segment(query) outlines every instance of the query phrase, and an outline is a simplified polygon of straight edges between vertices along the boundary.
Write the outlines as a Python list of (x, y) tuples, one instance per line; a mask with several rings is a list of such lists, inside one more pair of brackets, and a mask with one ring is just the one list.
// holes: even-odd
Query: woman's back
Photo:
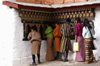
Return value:
[[(89, 32), (89, 28), (88, 27), (83, 27), (83, 33), (82, 34), (84, 38), (91, 38), (91, 33), (92, 33), (92, 35), (94, 37), (95, 32), (94, 32), (94, 28), (92, 27)], [(90, 32), (91, 31), (91, 33)]]
[(77, 23), (75, 26), (75, 35), (80, 36), (82, 36), (83, 25), (81, 23)]

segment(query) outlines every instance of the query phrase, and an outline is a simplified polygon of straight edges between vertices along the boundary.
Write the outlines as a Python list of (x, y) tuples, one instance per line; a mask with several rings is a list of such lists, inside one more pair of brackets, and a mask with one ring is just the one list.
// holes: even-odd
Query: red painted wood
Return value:
[(39, 7), (29, 6), (25, 6), (13, 3), (5, 1), (3, 1), (3, 4), (14, 8), (21, 9), (27, 9), (34, 10), (47, 11), (54, 11), (54, 9), (52, 8), (45, 8)]
[(80, 9), (93, 8), (100, 7), (100, 4), (91, 4), (93, 5), (89, 5), (77, 6), (68, 7), (58, 8), (53, 11), (55, 12), (56, 11), (60, 11), (71, 10)]
[(100, 4), (96, 4), (88, 5), (76, 6), (67, 7), (59, 8), (53, 9), (55, 8), (44, 8), (40, 7), (28, 6), (19, 5), (17, 4), (5, 1), (3, 1), (3, 4), (14, 8), (21, 9), (27, 9), (34, 10), (47, 11), (54, 12), (52, 11), (56, 12), (54, 11), (59, 11), (72, 10), (79, 9), (92, 8), (100, 7)]
[(18, 4), (13, 3), (5, 1), (3, 1), (3, 4), (11, 7), (19, 9), (18, 8)]
[(54, 9), (52, 8), (45, 8), (39, 7), (27, 6), (19, 5), (18, 8), (21, 9), (27, 9), (34, 10), (47, 11), (54, 11)]

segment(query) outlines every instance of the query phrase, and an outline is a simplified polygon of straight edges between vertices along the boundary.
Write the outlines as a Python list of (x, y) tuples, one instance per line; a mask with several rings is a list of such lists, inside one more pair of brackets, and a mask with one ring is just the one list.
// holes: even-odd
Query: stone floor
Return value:
[[(100, 66), (100, 61), (96, 62), (97, 63), (85, 64), (82, 62), (69, 61), (68, 62), (58, 61), (46, 61), (44, 62), (40, 63), (42, 64), (38, 64), (35, 66)], [(33, 65), (29, 65), (27, 66), (31, 66)]]

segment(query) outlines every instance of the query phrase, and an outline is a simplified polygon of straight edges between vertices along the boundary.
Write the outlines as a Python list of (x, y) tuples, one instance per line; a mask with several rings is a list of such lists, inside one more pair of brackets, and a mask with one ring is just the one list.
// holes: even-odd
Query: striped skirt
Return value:
[(66, 51), (71, 50), (72, 52), (72, 47), (70, 37), (66, 37), (62, 36), (60, 49), (60, 52), (64, 53)]
[(47, 38), (47, 49), (46, 60), (48, 60), (49, 61), (54, 59), (54, 49), (53, 42), (53, 38)]
[(83, 37), (79, 36), (77, 38), (77, 42), (79, 42), (79, 51), (76, 52), (76, 59), (74, 60), (79, 61), (84, 61), (85, 57), (85, 50), (84, 41)]
[(92, 49), (92, 44), (91, 46), (92, 42), (92, 39), (90, 38), (86, 39), (85, 40), (85, 62), (89, 63), (93, 61), (95, 61), (95, 60)]

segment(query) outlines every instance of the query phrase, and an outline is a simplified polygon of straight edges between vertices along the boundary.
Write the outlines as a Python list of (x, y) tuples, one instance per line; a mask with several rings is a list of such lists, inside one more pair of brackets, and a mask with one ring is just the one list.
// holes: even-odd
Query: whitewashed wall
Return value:
[[(14, 35), (15, 33), (14, 37), (15, 35), (14, 39), (13, 50), (13, 58), (14, 64), (13, 62), (14, 66), (15, 66), (19, 64), (19, 66), (24, 66), (28, 64), (32, 63), (31, 54), (31, 43), (28, 41), (22, 41), (23, 35), (23, 24), (21, 22), (20, 18), (18, 16), (18, 12), (14, 10), (14, 14), (17, 16), (13, 16), (16, 18), (14, 24), (15, 24), (14, 28), (16, 29), (14, 29), (15, 31)], [(99, 42), (100, 38), (100, 34), (99, 36), (100, 31), (98, 31), (100, 23), (99, 24), (100, 17), (99, 16), (100, 12), (100, 8), (96, 8), (95, 13), (96, 11), (95, 23), (94, 21), (96, 34), (95, 37), (96, 35), (96, 39), (95, 43), (97, 47), (97, 50), (94, 51), (94, 54), (96, 58), (96, 60), (99, 60), (100, 53), (99, 48), (100, 44), (99, 46), (100, 40)], [(42, 41), (41, 54), (41, 60), (45, 60), (46, 48), (47, 44), (46, 46), (46, 41)], [(75, 60), (75, 53), (69, 53), (69, 57), (68, 57), (71, 61), (72, 59)], [(72, 45), (73, 43), (75, 41), (72, 41)]]
[[(31, 43), (28, 41), (22, 41), (23, 37), (23, 23), (22, 25), (21, 20), (18, 15), (18, 12), (14, 9), (13, 8), (11, 9), (8, 7), (4, 5), (2, 5), (2, 0), (0, 0), (0, 65), (3, 66), (26, 66), (28, 64), (32, 63), (31, 54)], [(100, 45), (100, 29), (99, 31), (100, 27), (100, 21), (99, 23), (100, 19), (100, 8), (96, 8), (95, 12), (96, 12), (95, 22), (94, 25), (95, 23), (96, 39), (95, 43), (97, 47), (97, 51), (96, 49), (94, 52), (96, 59), (97, 60), (99, 60), (100, 54), (100, 50), (99, 52), (100, 48), (99, 49)], [(47, 44), (46, 41), (43, 40), (42, 42), (41, 51), (41, 60), (45, 60), (46, 49), (47, 47), (46, 48)], [(69, 57), (67, 58), (72, 59), (74, 60), (75, 58), (75, 53), (69, 53)], [(73, 40), (72, 43), (74, 42)]]
[[(0, 0), (0, 65), (3, 66), (24, 66), (28, 64), (32, 63), (31, 54), (31, 43), (28, 41), (22, 41), (23, 37), (23, 23), (21, 23), (21, 20), (18, 15), (18, 12), (14, 9), (13, 8), (11, 9), (8, 7), (4, 5), (2, 5), (2, 0)], [(42, 57), (40, 58), (44, 60), (45, 58), (46, 50), (46, 46), (45, 48), (46, 44), (46, 41), (42, 41), (41, 55)]]
[[(22, 38), (23, 40), (23, 23), (21, 23), (21, 20), (19, 16), (18, 15), (18, 11), (14, 10), (13, 14), (14, 12), (14, 16), (12, 17), (15, 17), (14, 21), (15, 19), (14, 25), (15, 23), (14, 28), (15, 31), (14, 32), (14, 36), (13, 43), (14, 41), (13, 48), (13, 66), (24, 66), (32, 63), (31, 54), (31, 42), (27, 41), (23, 41)], [(41, 47), (42, 45), (41, 52), (41, 59), (44, 60), (45, 60), (46, 48), (46, 41), (42, 41), (41, 44), (42, 44)]]
[(95, 11), (95, 22), (94, 20), (95, 28), (95, 38), (96, 36), (95, 44), (97, 48), (98, 49), (94, 51), (94, 54), (96, 58), (96, 60), (100, 60), (100, 8), (96, 8)]
[(14, 42), (13, 44), (14, 40), (13, 42), (14, 38), (14, 30), (15, 32), (14, 28), (14, 24), (15, 26), (14, 22), (13, 24), (15, 17), (13, 17), (14, 15), (13, 11), (14, 13), (14, 9), (10, 9), (7, 7), (2, 5), (2, 0), (0, 0), (0, 65), (3, 66), (12, 66), (12, 61), (13, 57), (12, 56), (13, 52), (12, 54), (13, 50), (13, 46)]

